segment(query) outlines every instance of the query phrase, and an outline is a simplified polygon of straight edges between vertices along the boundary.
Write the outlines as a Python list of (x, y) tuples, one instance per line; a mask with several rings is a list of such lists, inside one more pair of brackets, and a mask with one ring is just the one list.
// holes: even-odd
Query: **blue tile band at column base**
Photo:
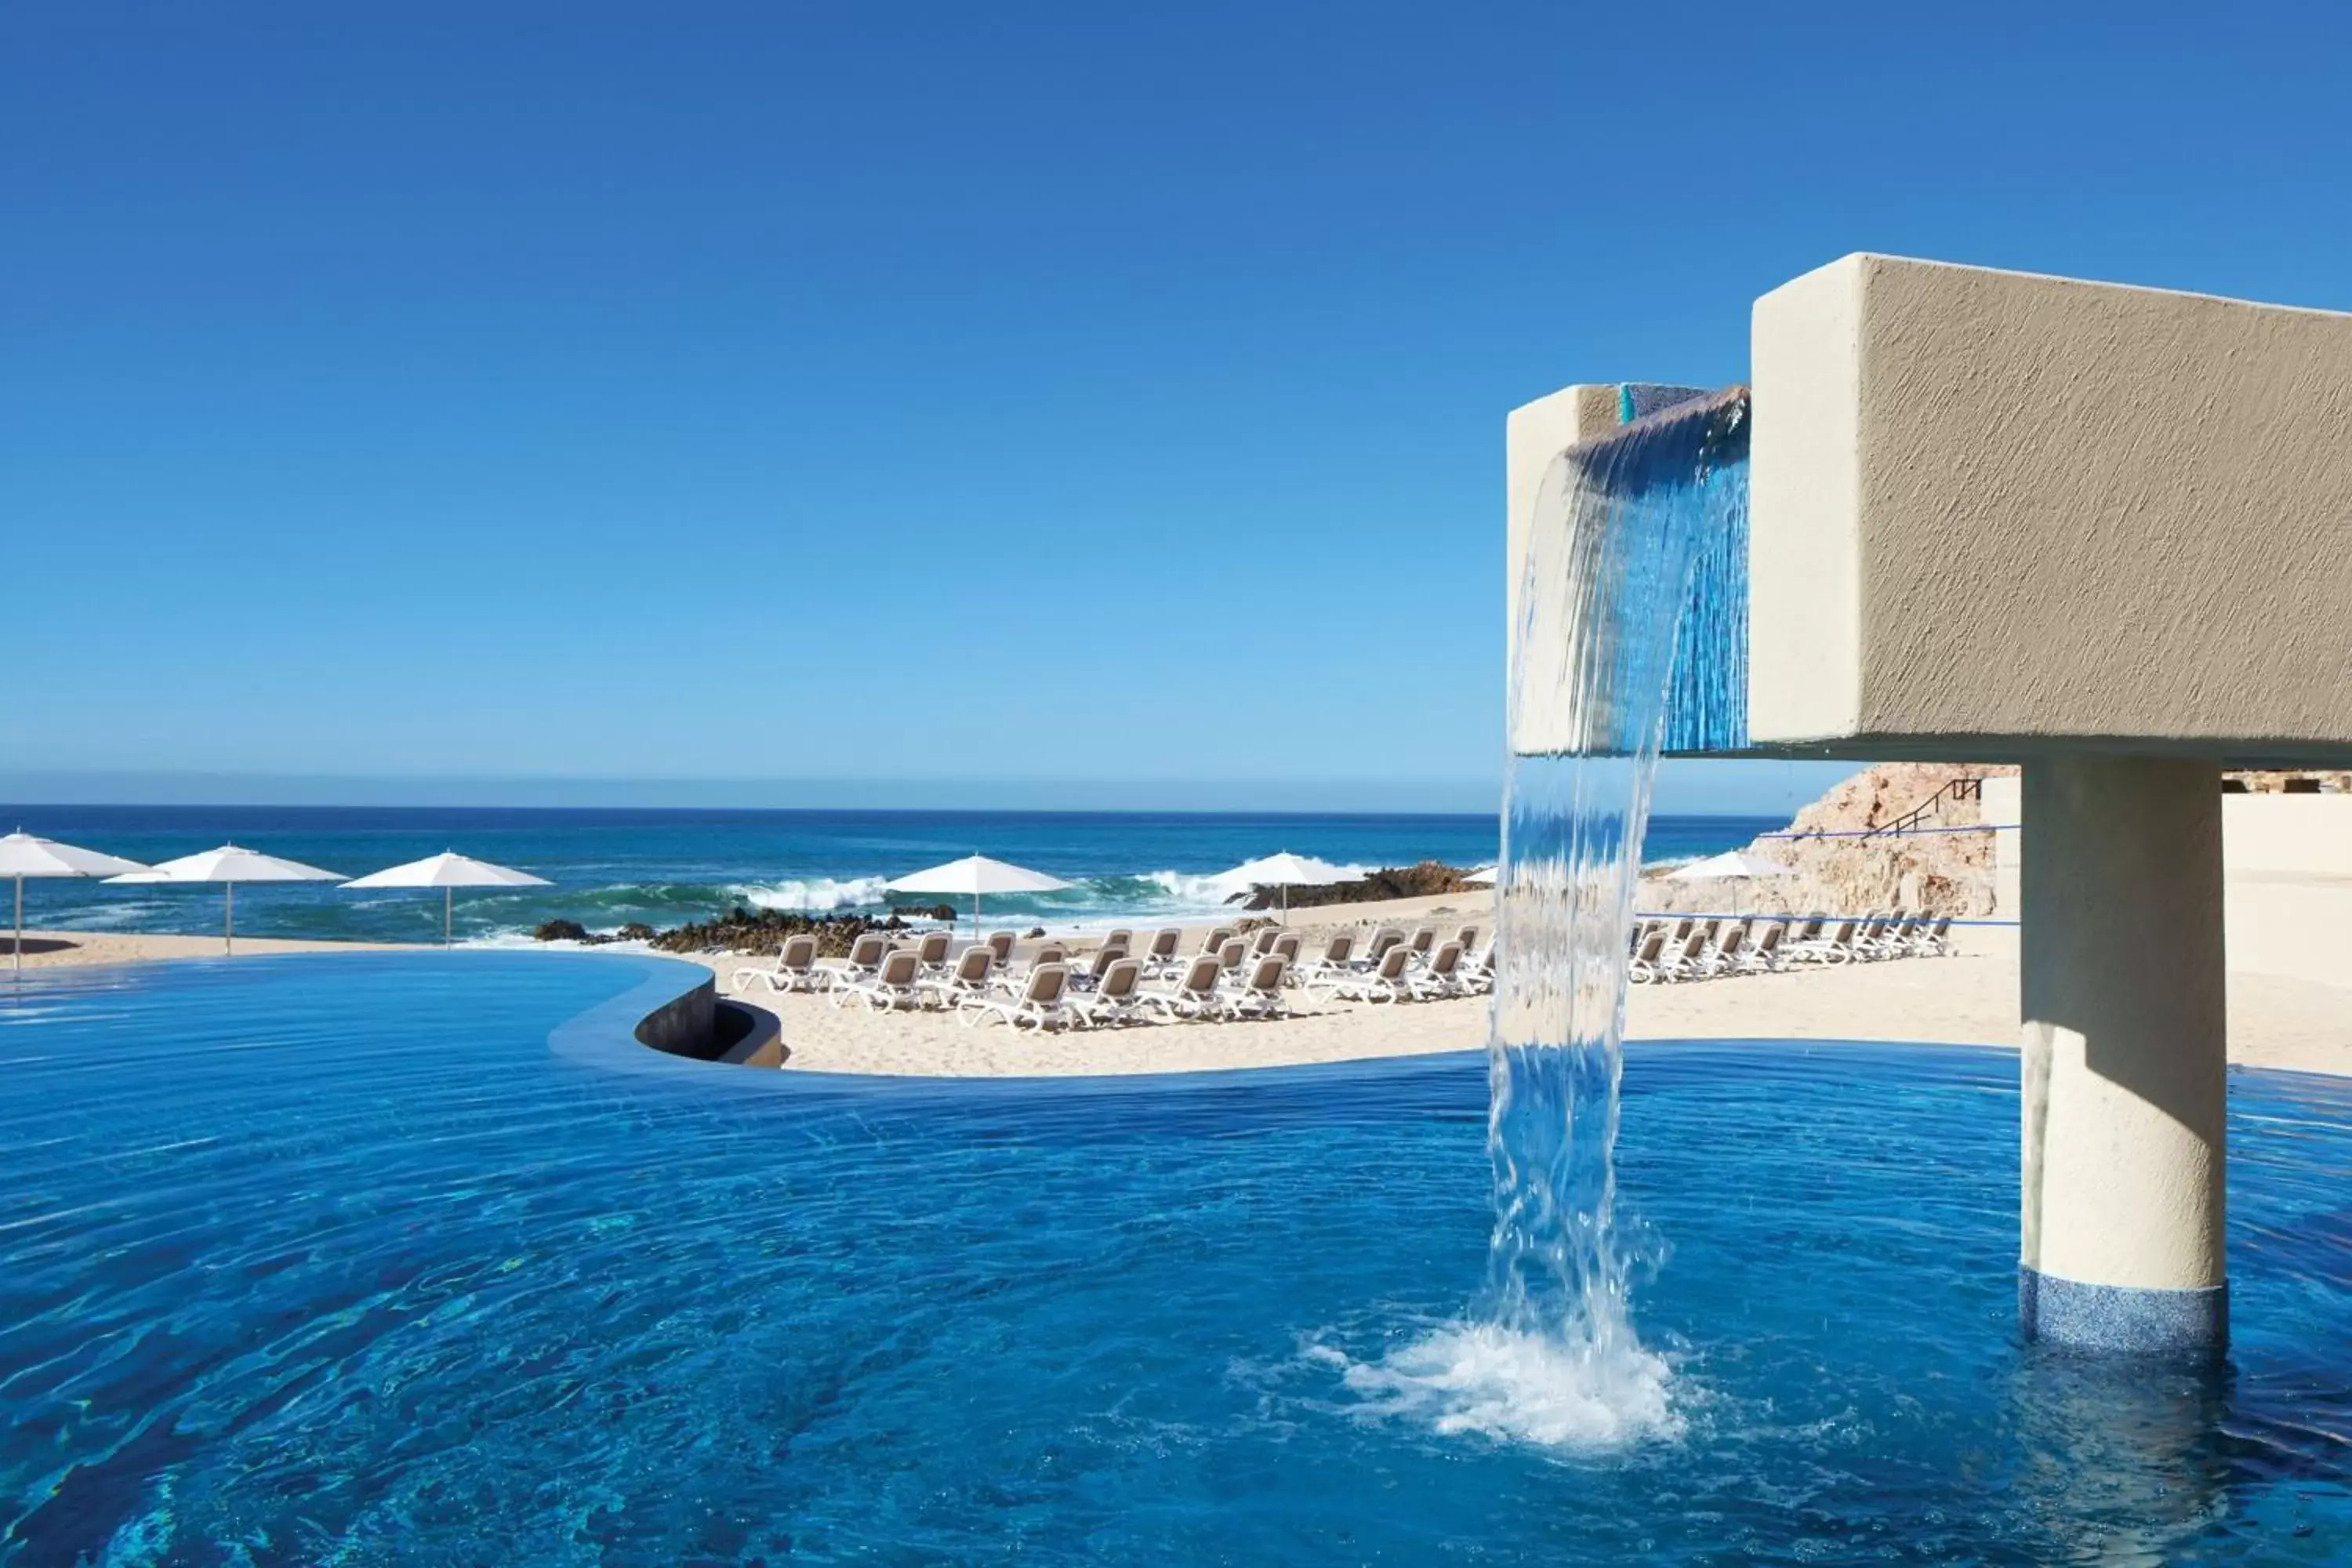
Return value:
[(2026, 1339), (2063, 1346), (2137, 1353), (2221, 1355), (2228, 1342), (2229, 1293), (2227, 1283), (2200, 1289), (2163, 1289), (2095, 1284), (2063, 1279), (2021, 1266), (2019, 1288), (2020, 1326)]

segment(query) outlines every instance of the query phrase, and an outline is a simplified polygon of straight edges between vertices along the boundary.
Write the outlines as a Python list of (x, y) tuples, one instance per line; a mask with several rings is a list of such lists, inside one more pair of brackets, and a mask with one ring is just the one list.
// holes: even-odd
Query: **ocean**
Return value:
[[(353, 877), (450, 848), (550, 878), (551, 888), (458, 891), (455, 910), (458, 939), (477, 944), (522, 942), (541, 921), (562, 917), (604, 932), (637, 921), (663, 928), (745, 907), (819, 911), (887, 909), (886, 879), (978, 851), (1074, 882), (1068, 892), (988, 899), (989, 923), (1044, 924), (1058, 931), (1211, 915), (1233, 889), (1215, 875), (1243, 861), (1285, 849), (1368, 870), (1433, 858), (1465, 868), (1496, 860), (1498, 827), (1494, 815), (1354, 815), (584, 808), (186, 807), (0, 805), (0, 821), (41, 835), (152, 863), (231, 842)], [(438, 939), (442, 900), (430, 891), (347, 892), (331, 884), (241, 884), (236, 892), (237, 931), (253, 936), (408, 942)], [(68, 879), (25, 883), (26, 926), (67, 930), (206, 932), (220, 929), (222, 890), (216, 886), (119, 885)], [(1645, 855), (1658, 862), (1720, 852), (1786, 824), (1777, 817), (1665, 816), (1652, 820)], [(901, 894), (904, 906), (935, 901)]]

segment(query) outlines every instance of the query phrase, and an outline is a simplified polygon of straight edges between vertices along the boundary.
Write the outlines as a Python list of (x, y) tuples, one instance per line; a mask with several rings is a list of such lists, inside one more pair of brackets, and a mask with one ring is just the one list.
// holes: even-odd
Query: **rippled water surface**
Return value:
[(1483, 1061), (1457, 1057), (1356, 1068), (1069, 1084), (871, 1082), (719, 1068), (652, 1057), (625, 1030), (684, 972), (640, 958), (467, 953), (201, 963), (31, 977), (0, 1008), (0, 1563), (705, 1563), (1019, 1558), (1074, 1562), (2343, 1561), (2351, 1556), (2352, 1094), (2335, 1080), (2244, 1073), (2233, 1079), (2234, 1363), (2221, 1377), (2154, 1373), (2026, 1351), (2014, 1342), (2015, 1068), (1995, 1052), (1860, 1047), (1633, 1047), (1625, 1065), (1621, 1199), (1641, 1256), (1634, 1318), (1671, 1366), (1668, 1420), (1616, 1423), (1609, 1394), (1527, 1348), (1452, 1334), (1481, 1287), (1489, 1223)]

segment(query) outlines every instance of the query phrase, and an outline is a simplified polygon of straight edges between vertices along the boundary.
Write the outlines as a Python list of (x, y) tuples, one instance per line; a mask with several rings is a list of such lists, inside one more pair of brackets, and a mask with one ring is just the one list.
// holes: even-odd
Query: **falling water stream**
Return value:
[(1486, 1298), (1472, 1319), (1430, 1334), (1358, 1381), (1428, 1405), (1439, 1425), (1573, 1447), (1607, 1447), (1677, 1430), (1680, 1419), (1665, 1360), (1642, 1347), (1630, 1318), (1630, 1289), (1645, 1250), (1629, 1243), (1618, 1213), (1614, 1162), (1630, 936), (1654, 773), (1661, 749), (1718, 750), (1745, 743), (1748, 395), (1740, 390), (1658, 412), (1555, 458), (1538, 497), (1517, 608), (1509, 705), (1510, 747), (1496, 905), (1498, 968), (1489, 1069), (1495, 1218)]

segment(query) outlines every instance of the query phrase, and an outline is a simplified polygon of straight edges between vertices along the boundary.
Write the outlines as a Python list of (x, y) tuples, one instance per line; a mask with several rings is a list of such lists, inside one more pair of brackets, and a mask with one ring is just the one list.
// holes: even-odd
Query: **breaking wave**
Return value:
[(806, 879), (789, 879), (768, 884), (749, 883), (730, 885), (722, 890), (729, 899), (758, 909), (798, 912), (820, 912), (873, 907), (889, 901), (891, 896), (885, 879), (880, 877), (837, 879), (821, 877)]

